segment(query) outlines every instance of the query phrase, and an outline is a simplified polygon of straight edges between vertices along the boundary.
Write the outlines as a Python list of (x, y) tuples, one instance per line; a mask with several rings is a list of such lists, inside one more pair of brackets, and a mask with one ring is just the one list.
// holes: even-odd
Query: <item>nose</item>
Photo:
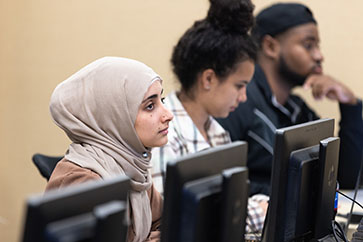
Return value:
[(163, 105), (162, 107), (163, 107), (162, 121), (163, 123), (166, 122), (170, 122), (174, 117), (170, 110), (168, 109)]
[(245, 87), (243, 89), (242, 87), (240, 94), (239, 92), (238, 100), (237, 98), (238, 103), (245, 102), (247, 99), (246, 91), (246, 87)]
[(314, 49), (312, 53), (312, 56), (315, 61), (320, 63), (320, 61), (321, 63), (324, 59), (323, 55), (319, 47), (318, 47), (314, 48)]

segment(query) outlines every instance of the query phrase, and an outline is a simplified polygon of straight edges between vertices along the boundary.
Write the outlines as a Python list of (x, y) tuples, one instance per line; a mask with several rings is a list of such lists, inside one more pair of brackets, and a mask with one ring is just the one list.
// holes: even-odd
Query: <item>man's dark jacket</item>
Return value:
[[(249, 176), (251, 183), (250, 194), (262, 193), (269, 194), (272, 164), (275, 130), (281, 128), (314, 120), (320, 119), (310, 107), (299, 97), (291, 94), (284, 106), (278, 104), (273, 95), (262, 69), (257, 64), (254, 76), (247, 88), (247, 102), (239, 104), (241, 105), (225, 119), (217, 119), (220, 124), (229, 132), (233, 141), (238, 140), (243, 140), (248, 142), (248, 160)], [(338, 181), (341, 188), (354, 188), (361, 163), (363, 144), (362, 102), (360, 100), (356, 106), (340, 104), (341, 119), (340, 124), (339, 136), (341, 140), (338, 176)]]

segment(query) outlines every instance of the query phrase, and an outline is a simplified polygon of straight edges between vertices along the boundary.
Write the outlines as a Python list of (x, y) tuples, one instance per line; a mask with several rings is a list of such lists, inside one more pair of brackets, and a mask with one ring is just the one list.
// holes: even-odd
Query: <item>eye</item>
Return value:
[(165, 97), (163, 97), (162, 99), (161, 97), (161, 101), (164, 105), (165, 101)]
[(245, 84), (237, 84), (235, 85), (237, 89), (238, 90), (239, 90), (243, 88), (244, 86), (245, 88)]
[(149, 111), (150, 111), (154, 109), (154, 103), (151, 103), (147, 105), (145, 109)]
[(311, 50), (313, 46), (311, 45), (313, 44), (304, 44), (304, 48), (308, 50)]
[(319, 46), (315, 43), (311, 41), (307, 41), (309, 42), (304, 42), (303, 45), (305, 49), (309, 51), (313, 49), (314, 47), (318, 47)]

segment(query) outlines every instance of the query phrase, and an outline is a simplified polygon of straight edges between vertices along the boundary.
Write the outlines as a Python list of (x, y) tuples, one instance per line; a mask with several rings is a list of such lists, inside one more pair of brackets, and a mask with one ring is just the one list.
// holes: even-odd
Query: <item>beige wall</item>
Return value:
[[(148, 64), (164, 77), (167, 93), (175, 86), (169, 64), (171, 50), (182, 33), (197, 19), (203, 18), (209, 5), (207, 0), (101, 0), (32, 0), (12, 1), (0, 0), (0, 157), (0, 241), (18, 241), (21, 229), (25, 198), (30, 194), (42, 192), (45, 186), (45, 181), (38, 173), (31, 161), (31, 156), (37, 152), (54, 155), (63, 155), (69, 142), (61, 130), (52, 123), (48, 110), (48, 104), (51, 93), (56, 85), (86, 64), (99, 57), (109, 55), (135, 58)], [(363, 82), (359, 79), (362, 74), (360, 57), (363, 53), (363, 33), (359, 22), (363, 21), (361, 14), (363, 4), (361, 0), (342, 1), (338, 0), (323, 1), (307, 0), (305, 2), (312, 8), (319, 22), (323, 49), (326, 59), (324, 66), (326, 72), (343, 81), (354, 90), (358, 96), (363, 97)], [(327, 101), (312, 104), (323, 117), (339, 117), (337, 104)], [(254, 0), (257, 10), (273, 1), (266, 0)], [(311, 101), (310, 94), (302, 92), (307, 99)]]

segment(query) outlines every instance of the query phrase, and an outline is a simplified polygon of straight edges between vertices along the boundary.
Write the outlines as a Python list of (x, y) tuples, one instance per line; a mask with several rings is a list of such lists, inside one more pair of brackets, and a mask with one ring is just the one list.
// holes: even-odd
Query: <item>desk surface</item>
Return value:
[[(338, 216), (336, 217), (336, 221), (346, 223), (347, 219), (344, 217), (340, 217), (339, 215), (345, 215), (349, 213), (351, 209), (352, 203), (352, 201), (345, 197), (339, 194), (338, 201)], [(356, 230), (358, 224), (351, 224), (347, 232), (347, 236), (349, 240), (351, 239), (352, 235)], [(363, 204), (363, 188), (362, 188), (358, 190), (356, 197), (356, 201), (358, 201), (362, 206)], [(354, 195), (354, 190), (341, 190), (342, 193), (353, 199)], [(356, 211), (362, 213), (363, 211), (359, 206), (355, 204), (352, 211)], [(246, 237), (249, 238), (244, 241), (259, 241), (252, 238), (255, 236), (251, 235)]]
[[(339, 194), (338, 201), (338, 214), (342, 214), (342, 215), (346, 214), (350, 212), (351, 208), (353, 202), (347, 198)], [(363, 204), (363, 188), (362, 188), (357, 191), (357, 192), (355, 200), (361, 204), (362, 206)], [(354, 197), (354, 190), (341, 190), (342, 193), (353, 199)], [(356, 204), (354, 204), (353, 211), (356, 211), (362, 213), (363, 211), (361, 207), (360, 207)]]
[[(350, 213), (351, 207), (353, 202), (347, 198), (339, 194), (338, 201), (338, 212), (336, 217), (336, 221), (345, 223), (348, 221), (347, 220), (344, 216)], [(347, 232), (347, 236), (350, 241), (352, 234), (353, 233), (355, 232), (358, 225), (359, 224), (350, 224)], [(362, 205), (363, 205), (363, 188), (360, 188), (357, 193), (356, 196), (355, 200), (358, 202)], [(339, 190), (343, 193), (353, 199), (354, 197), (354, 190)], [(357, 212), (362, 213), (363, 209), (356, 204), (353, 207), (353, 212)]]

